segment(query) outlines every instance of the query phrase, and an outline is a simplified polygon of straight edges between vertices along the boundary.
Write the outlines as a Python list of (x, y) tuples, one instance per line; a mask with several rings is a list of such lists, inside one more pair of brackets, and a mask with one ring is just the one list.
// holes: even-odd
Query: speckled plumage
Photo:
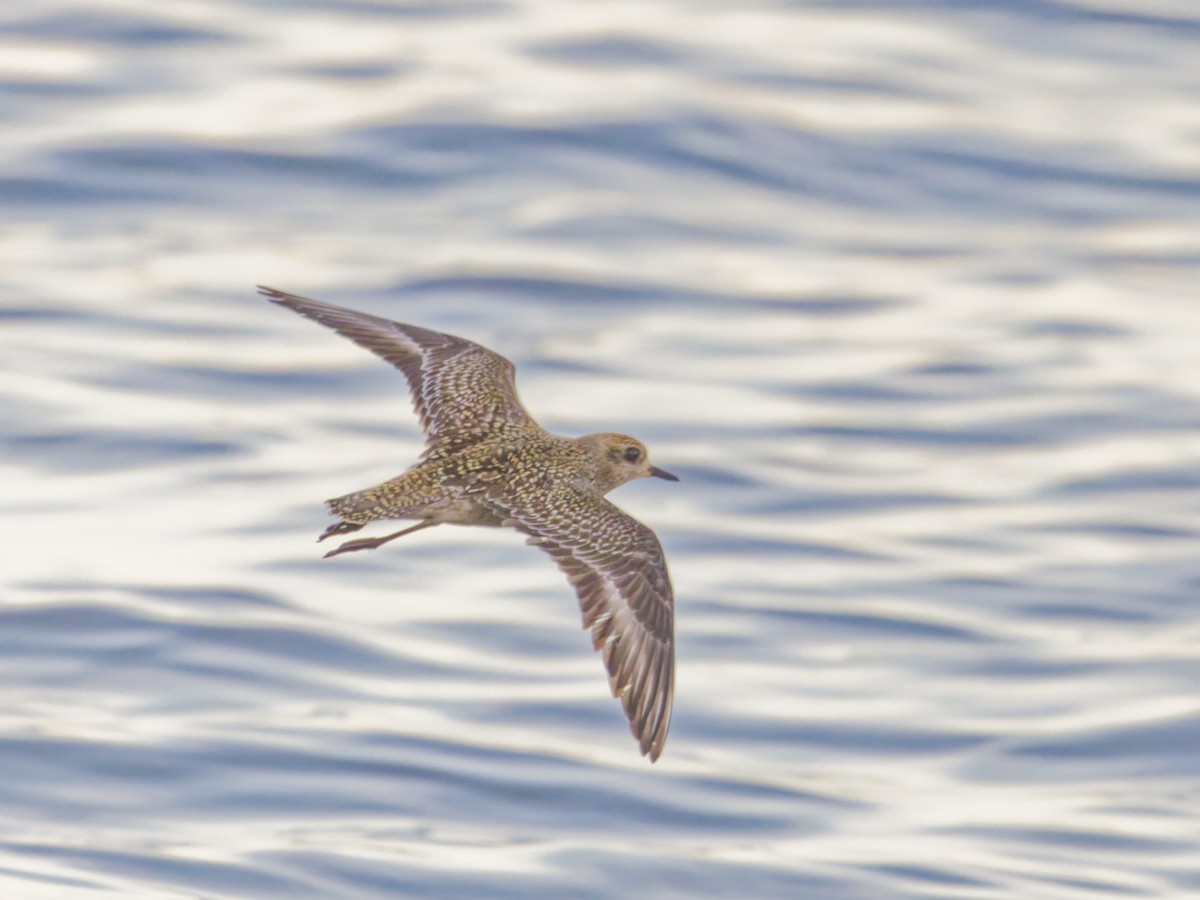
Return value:
[(552, 557), (577, 592), (584, 624), (603, 657), (613, 695), (619, 698), (642, 752), (654, 762), (662, 752), (670, 721), (673, 690), (673, 593), (662, 548), (654, 532), (605, 499), (604, 494), (637, 477), (677, 478), (650, 464), (644, 447), (631, 437), (603, 432), (575, 439), (550, 435), (534, 421), (518, 400), (511, 361), (468, 340), (261, 287), (262, 295), (334, 330), (394, 365), (406, 376), (426, 439), (426, 448), (415, 466), (381, 485), (326, 501), (339, 520), (318, 539), (349, 533), (379, 519), (417, 519), (417, 524), (381, 538), (350, 540), (326, 556), (376, 547), (408, 533), (442, 523), (515, 528)]

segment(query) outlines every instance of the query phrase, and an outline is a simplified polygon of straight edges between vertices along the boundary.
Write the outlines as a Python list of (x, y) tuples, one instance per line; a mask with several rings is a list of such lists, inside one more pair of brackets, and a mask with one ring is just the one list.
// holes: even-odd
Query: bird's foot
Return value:
[(364, 525), (346, 521), (342, 521), (330, 526), (318, 537), (317, 542), (320, 542), (332, 536), (342, 534), (349, 533), (360, 530)]
[(371, 549), (375, 549), (387, 541), (387, 538), (363, 538), (345, 542), (335, 549), (328, 552), (323, 556), (326, 558), (332, 557), (343, 553)]
[[(397, 532), (377, 538), (362, 538), (345, 542), (337, 548), (325, 554), (327, 558), (346, 552), (368, 549), (375, 549), (384, 544), (401, 536), (426, 528), (434, 526), (439, 523), (426, 520)], [(359, 525), (344, 530), (353, 531), (363, 526)], [(334, 534), (339, 533), (332, 528), (326, 534)], [(344, 525), (349, 523), (340, 523)]]

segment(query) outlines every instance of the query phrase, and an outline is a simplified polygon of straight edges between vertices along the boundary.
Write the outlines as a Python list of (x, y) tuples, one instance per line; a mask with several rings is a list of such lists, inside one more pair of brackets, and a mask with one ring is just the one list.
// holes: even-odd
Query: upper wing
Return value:
[(544, 498), (525, 507), (505, 510), (518, 529), (530, 535), (528, 542), (541, 548), (553, 558), (577, 591), (584, 627), (591, 629), (594, 647), (602, 652), (612, 692), (620, 700), (642, 752), (654, 762), (662, 752), (670, 722), (674, 681), (673, 593), (662, 548), (654, 532), (603, 498), (581, 492)]
[(260, 294), (330, 328), (392, 364), (406, 376), (420, 422), (430, 448), (467, 445), (497, 432), (540, 428), (519, 402), (515, 386), (513, 365), (508, 359), (468, 340), (259, 286)]

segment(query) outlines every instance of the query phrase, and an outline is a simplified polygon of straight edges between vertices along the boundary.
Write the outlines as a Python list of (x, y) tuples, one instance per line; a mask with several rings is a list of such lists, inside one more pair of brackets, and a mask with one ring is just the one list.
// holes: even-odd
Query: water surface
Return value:
[[(198, 5), (28, 1), (0, 12), (0, 361), (3, 574), (0, 643), (0, 894), (13, 897), (776, 896), (819, 898), (1193, 897), (1199, 889), (1200, 469), (1198, 10), (1184, 2), (872, 3), (283, 3), (225, 0)], [(633, 483), (612, 498), (661, 534), (678, 592), (678, 686), (672, 736), (658, 765), (639, 758), (560, 573), (514, 534), (442, 527), (371, 553), (321, 560), (322, 500), (396, 475), (422, 447), (401, 379), (366, 353), (254, 296), (257, 282), (474, 338), (513, 358), (526, 404), (554, 432), (632, 432), (682, 481)]]

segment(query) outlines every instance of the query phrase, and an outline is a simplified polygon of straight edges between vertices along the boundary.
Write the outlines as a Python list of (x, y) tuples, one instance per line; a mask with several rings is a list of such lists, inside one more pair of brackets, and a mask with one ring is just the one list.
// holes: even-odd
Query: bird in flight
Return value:
[(651, 464), (645, 447), (632, 437), (604, 432), (573, 439), (550, 434), (536, 423), (517, 398), (514, 365), (503, 356), (468, 340), (260, 286), (263, 296), (329, 328), (392, 364), (406, 377), (427, 445), (417, 462), (402, 474), (379, 485), (326, 501), (338, 519), (317, 540), (358, 531), (368, 523), (382, 519), (416, 520), (416, 524), (382, 537), (348, 540), (325, 556), (375, 548), (404, 535), (444, 523), (515, 528), (553, 559), (576, 591), (584, 624), (603, 658), (612, 692), (620, 701), (642, 754), (655, 762), (663, 750), (671, 715), (674, 676), (673, 593), (662, 548), (654, 532), (604, 498), (609, 491), (636, 478), (651, 476), (677, 482), (677, 477)]

